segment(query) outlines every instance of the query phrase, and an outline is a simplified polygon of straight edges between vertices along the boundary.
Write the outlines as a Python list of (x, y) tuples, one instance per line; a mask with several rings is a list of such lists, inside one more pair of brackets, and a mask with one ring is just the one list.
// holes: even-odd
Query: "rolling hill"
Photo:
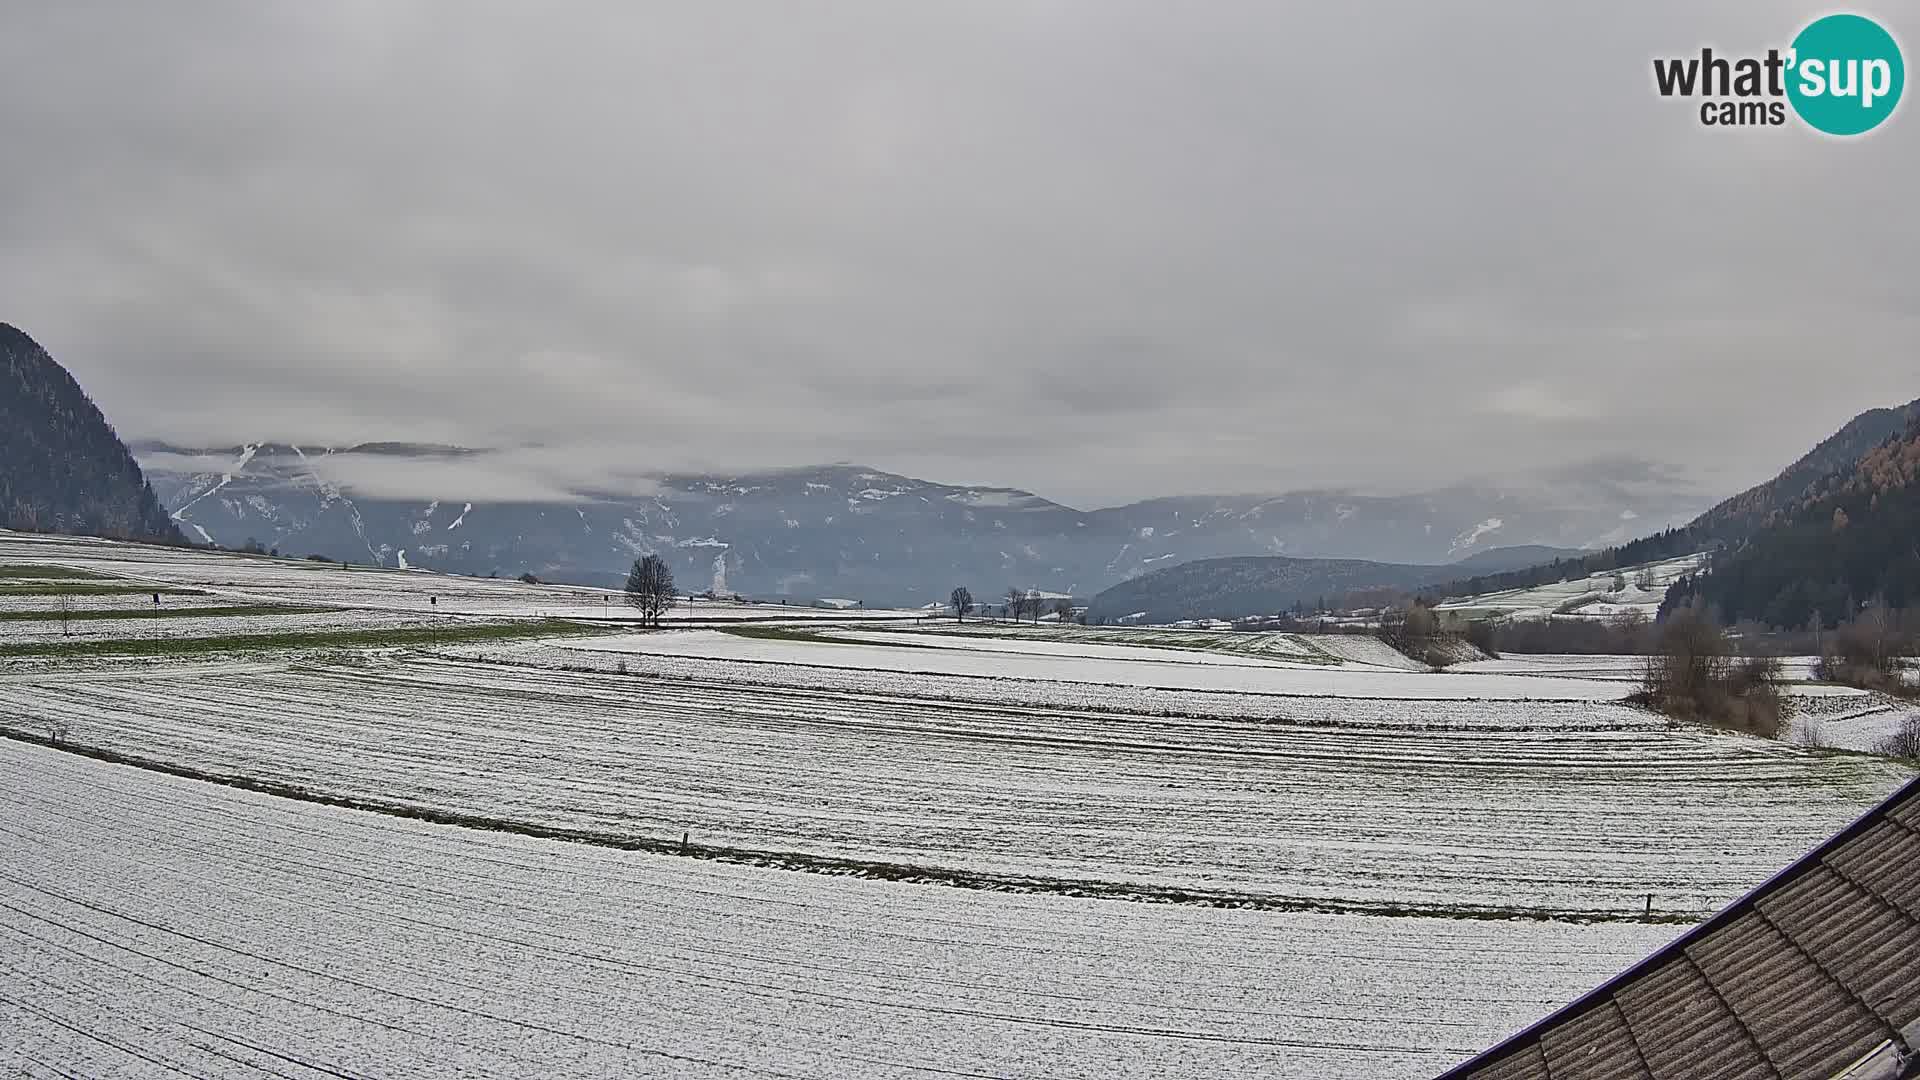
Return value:
[(1130, 621), (1160, 623), (1199, 618), (1231, 619), (1280, 613), (1298, 602), (1314, 604), (1321, 598), (1366, 589), (1407, 589), (1432, 578), (1438, 571), (1435, 566), (1379, 563), (1364, 560), (1300, 559), (1281, 557), (1239, 557), (1192, 561), (1153, 572), (1105, 589), (1092, 600), (1087, 614), (1090, 621)]

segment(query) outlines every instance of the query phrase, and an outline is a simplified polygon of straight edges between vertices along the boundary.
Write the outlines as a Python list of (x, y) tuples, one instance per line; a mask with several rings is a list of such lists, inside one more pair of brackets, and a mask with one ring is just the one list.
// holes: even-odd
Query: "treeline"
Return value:
[(1651, 622), (1643, 616), (1630, 614), (1611, 619), (1584, 618), (1522, 619), (1495, 622), (1484, 620), (1468, 623), (1464, 632), (1468, 640), (1489, 654), (1645, 655), (1653, 650), (1657, 640)]

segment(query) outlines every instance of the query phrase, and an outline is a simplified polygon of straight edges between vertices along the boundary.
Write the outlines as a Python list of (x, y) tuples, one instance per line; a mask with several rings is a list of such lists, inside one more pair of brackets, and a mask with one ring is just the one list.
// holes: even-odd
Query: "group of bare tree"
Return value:
[(1906, 716), (1896, 728), (1882, 739), (1876, 748), (1878, 752), (1892, 756), (1920, 760), (1920, 713), (1914, 713)]
[[(1053, 598), (1051, 602), (1034, 591), (1009, 586), (1001, 610), (1005, 617), (1016, 621), (1029, 616), (1036, 624), (1042, 615), (1051, 612), (1063, 623), (1073, 620), (1075, 609), (1069, 598)], [(949, 604), (958, 622), (978, 607), (970, 590), (964, 586), (957, 586), (950, 593)]]
[(1448, 647), (1449, 635), (1444, 632), (1439, 618), (1434, 609), (1422, 600), (1416, 600), (1409, 607), (1384, 609), (1381, 613), (1378, 634), (1381, 640), (1404, 655), (1437, 668), (1447, 666), (1454, 658)]
[(1920, 697), (1920, 687), (1910, 680), (1908, 670), (1920, 633), (1915, 632), (1920, 621), (1914, 612), (1894, 611), (1878, 600), (1833, 630), (1817, 632), (1819, 658), (1813, 670), (1815, 678), (1906, 697)]
[(1017, 621), (1030, 612), (1037, 623), (1041, 611), (1040, 600), (1037, 594), (1031, 594), (1026, 590), (1015, 587), (1009, 587), (1005, 595), (1005, 610), (1008, 618)]
[(1647, 660), (1642, 687), (1627, 699), (1683, 720), (1697, 721), (1768, 737), (1778, 737), (1786, 715), (1786, 699), (1780, 685), (1781, 664), (1777, 656), (1738, 656), (1726, 633), (1705, 611), (1691, 607), (1673, 611), (1656, 626), (1656, 647)]
[(1043, 614), (1051, 613), (1061, 622), (1068, 622), (1072, 620), (1074, 608), (1070, 599), (1061, 597), (1050, 600), (1035, 591), (1011, 587), (1007, 590), (1005, 608), (1009, 618), (1018, 621), (1022, 616), (1030, 617), (1036, 624)]

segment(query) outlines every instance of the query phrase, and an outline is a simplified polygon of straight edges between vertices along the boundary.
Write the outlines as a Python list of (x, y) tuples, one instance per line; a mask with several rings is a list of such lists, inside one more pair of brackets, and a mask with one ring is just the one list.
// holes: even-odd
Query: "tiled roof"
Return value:
[(1718, 915), (1586, 996), (1439, 1078), (1445, 1080), (1750, 1080), (1887, 1080), (1919, 1075), (1920, 1017), (1920, 780), (1913, 781), (1872, 811)]

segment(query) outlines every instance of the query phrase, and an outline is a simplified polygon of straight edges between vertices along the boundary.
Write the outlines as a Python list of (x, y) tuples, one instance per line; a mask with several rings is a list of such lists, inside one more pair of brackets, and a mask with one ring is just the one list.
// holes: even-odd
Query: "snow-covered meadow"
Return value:
[[(335, 607), (425, 615), (515, 618), (552, 617), (591, 620), (634, 621), (618, 590), (439, 574), (430, 572), (209, 552), (186, 548), (165, 548), (86, 538), (29, 535), (0, 531), (0, 564), (55, 564), (144, 585), (192, 587), (223, 603), (251, 602)], [(682, 599), (666, 614), (667, 621), (691, 623), (828, 619), (843, 622), (869, 619), (912, 622), (924, 612), (816, 608), (799, 605)]]
[(466, 830), (284, 800), (0, 741), (0, 1074), (35, 1076), (393, 1076), (505, 1080), (534, 1076), (619, 1080), (634, 1076), (835, 1078), (931, 1076), (1417, 1078), (1433, 1074), (1658, 947), (1675, 926), (1341, 916), (1004, 894), (802, 874)]
[(1613, 682), (1544, 676), (1519, 678), (1502, 674), (1436, 673), (1359, 662), (1291, 662), (1263, 657), (1089, 644), (1030, 643), (922, 632), (821, 631), (829, 640), (810, 640), (805, 636), (749, 637), (713, 630), (691, 630), (593, 638), (575, 643), (576, 651), (613, 652), (801, 667), (895, 672), (905, 676), (941, 676), (1047, 681), (1192, 691), (1437, 700), (1466, 698), (1614, 702), (1632, 689)]
[(1540, 619), (1556, 617), (1615, 618), (1628, 613), (1653, 618), (1670, 584), (1704, 566), (1706, 555), (1696, 554), (1610, 571), (1603, 571), (1556, 583), (1450, 599), (1437, 606), (1439, 611), (1460, 616)]
[(798, 865), (824, 858), (930, 878), (1058, 891), (1086, 888), (1145, 896), (1184, 889), (1226, 902), (1335, 908), (1586, 913), (1640, 911), (1647, 894), (1667, 914), (1702, 915), (1761, 879), (1900, 782), (1901, 769), (1754, 740), (1637, 722), (1643, 714), (1614, 705), (1574, 706), (1620, 722), (1535, 731), (1535, 703), (1455, 700), (1442, 707), (1472, 719), (1425, 730), (1419, 702), (1312, 700), (1292, 718), (1159, 717), (586, 673), (420, 657), (342, 665), (314, 662), (229, 675), (0, 681), (0, 715), (12, 730), (64, 729), (71, 743), (337, 797), (661, 842), (681, 836)]
[[(283, 612), (271, 610), (241, 611), (206, 617), (183, 614), (157, 618), (87, 618), (83, 615), (62, 620), (56, 611), (41, 619), (0, 621), (0, 645), (113, 640), (132, 641), (398, 629), (443, 625), (444, 620), (396, 612), (371, 612), (351, 610), (299, 610)], [(191, 608), (169, 609), (190, 612)]]

